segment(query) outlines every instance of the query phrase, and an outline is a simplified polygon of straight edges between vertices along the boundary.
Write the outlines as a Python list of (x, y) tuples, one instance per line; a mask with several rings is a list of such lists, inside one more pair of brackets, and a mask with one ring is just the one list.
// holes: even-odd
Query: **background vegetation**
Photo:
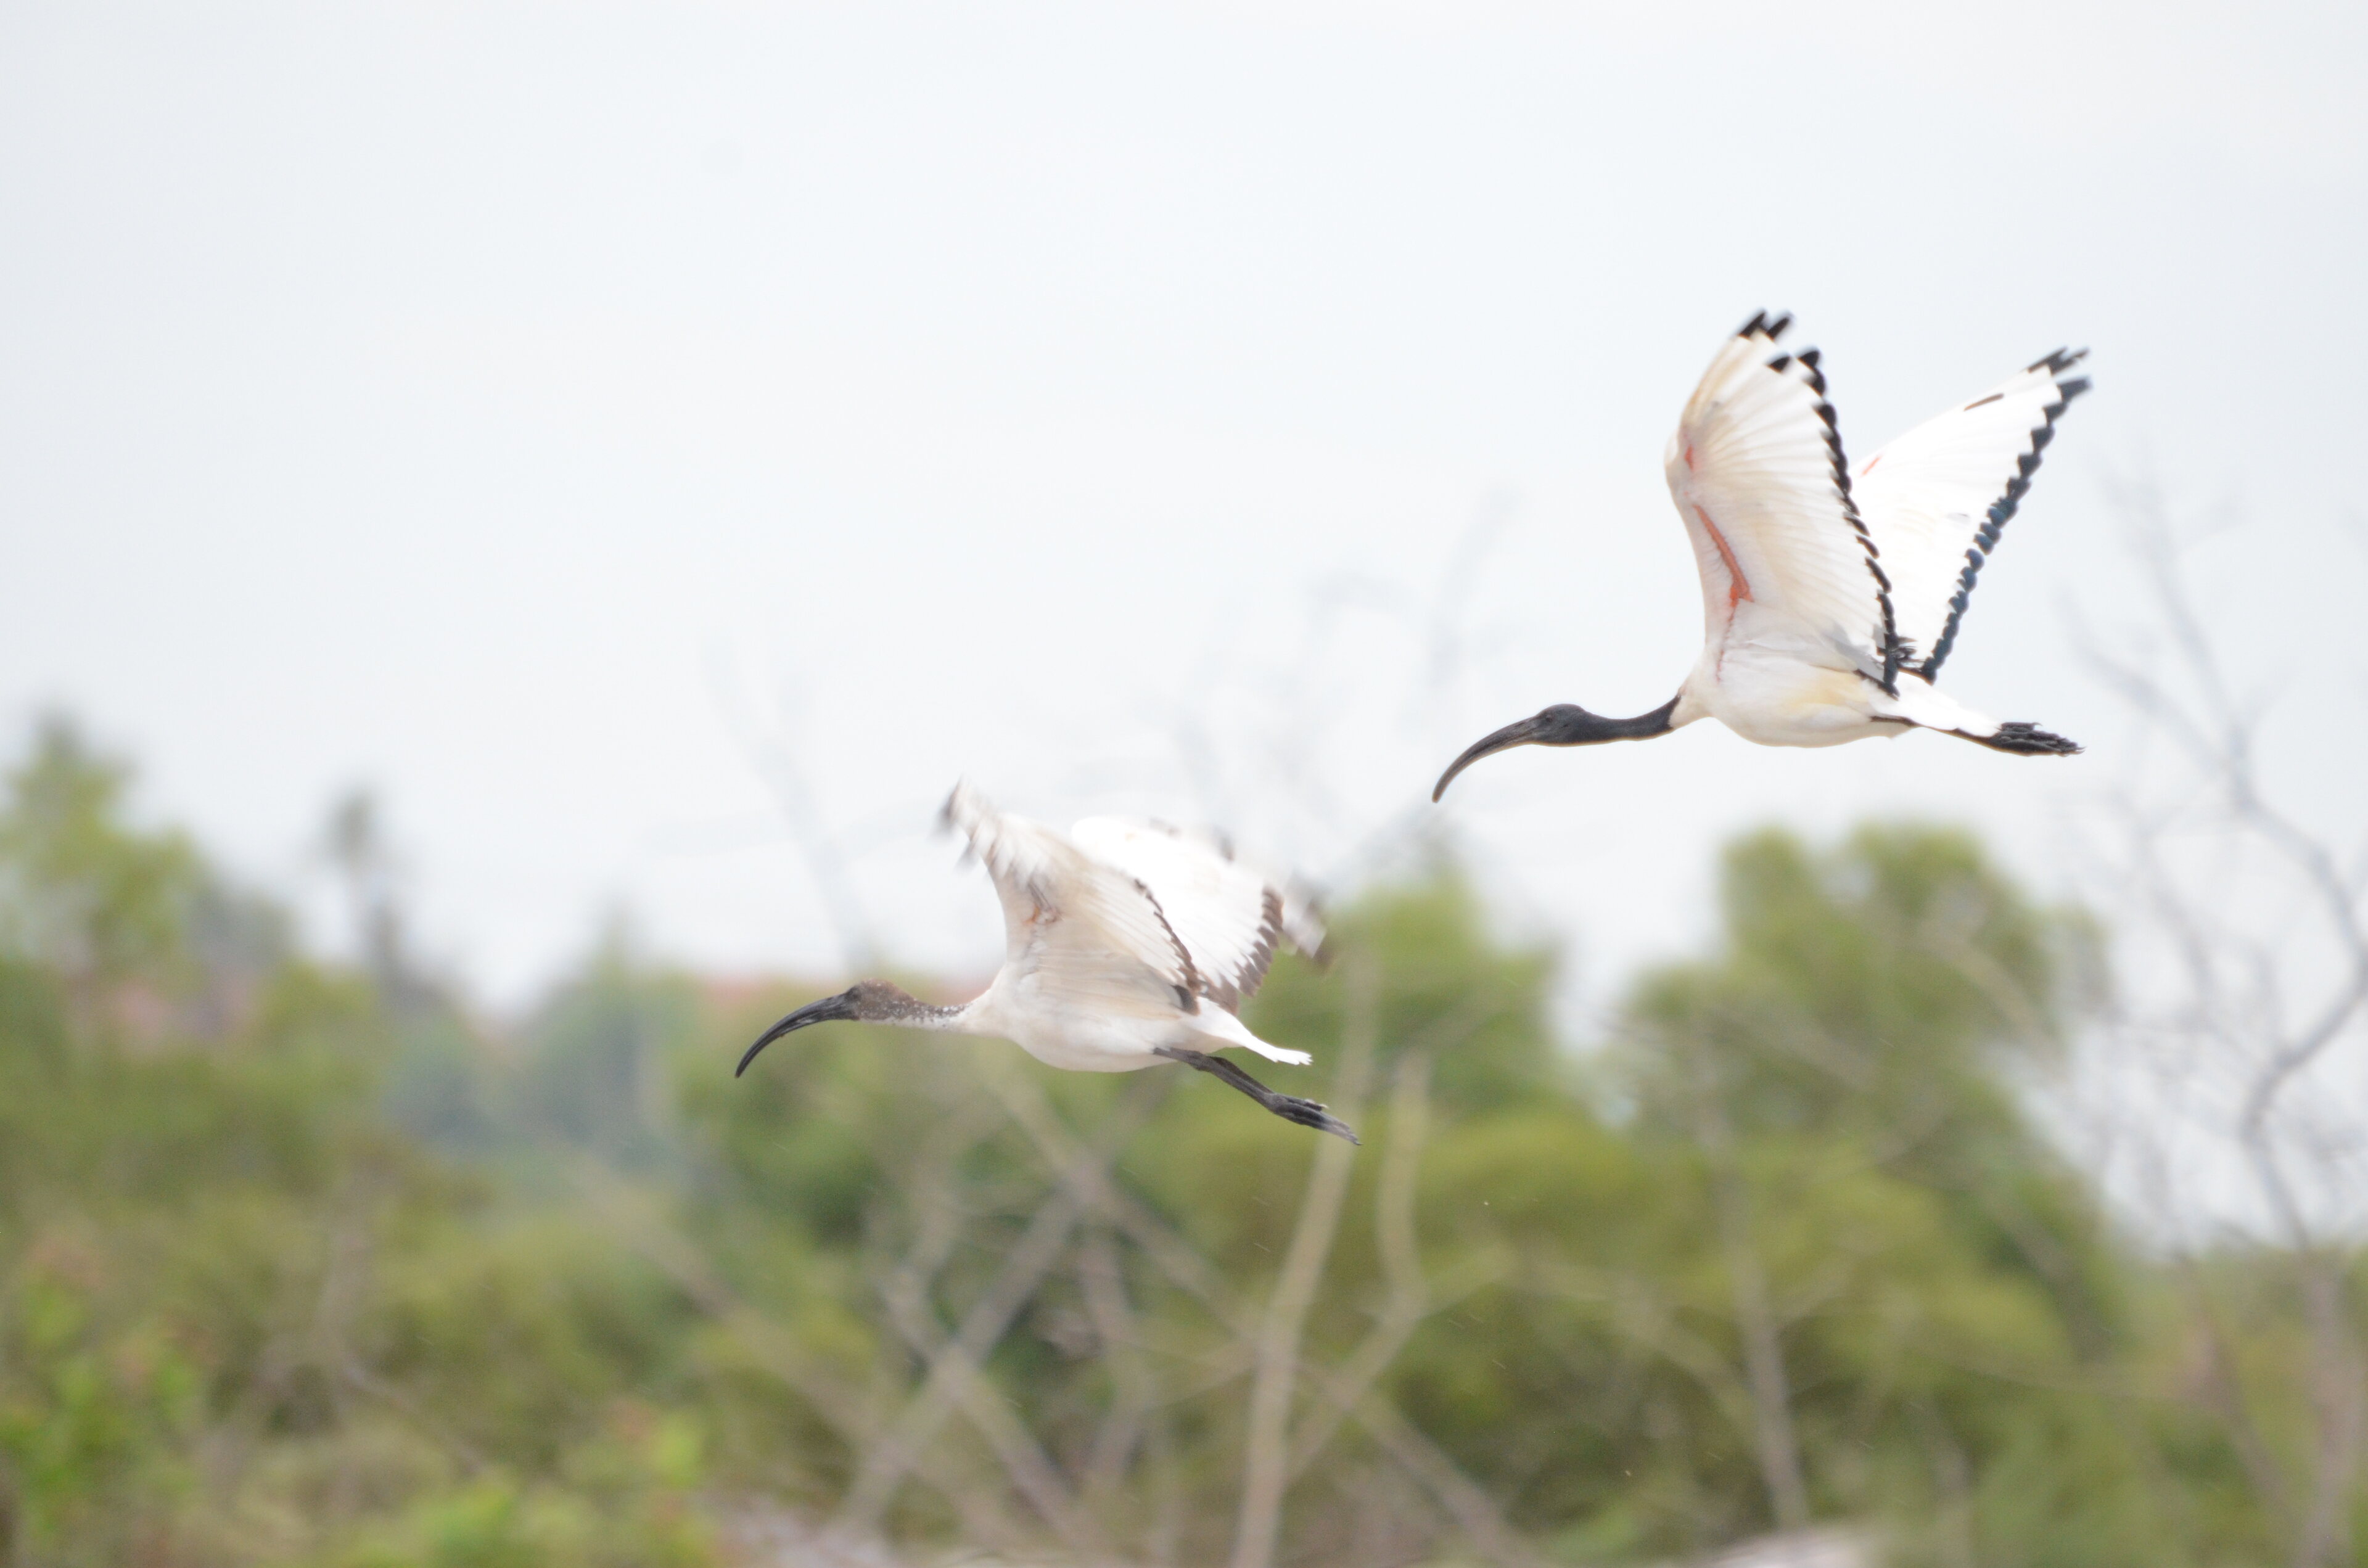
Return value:
[(2035, 906), (1960, 832), (1878, 823), (1827, 846), (1769, 831), (1726, 850), (1721, 935), (1696, 959), (1638, 977), (1596, 1049), (1572, 1053), (1549, 1024), (1550, 957), (1495, 937), (1472, 890), (1445, 861), (1338, 912), (1334, 962), (1281, 965), (1254, 1008), (1259, 1032), (1317, 1051), (1312, 1082), (1365, 1133), (1362, 1149), (1303, 1134), (1190, 1074), (1060, 1075), (996, 1047), (847, 1028), (806, 1033), (734, 1083), (737, 1048), (808, 990), (720, 983), (648, 965), (612, 939), (517, 1028), (492, 1030), (411, 963), (362, 802), (336, 824), (367, 961), (325, 963), (183, 836), (128, 818), (123, 768), (56, 723), (35, 738), (0, 801), (0, 1561), (17, 1564), (677, 1564), (793, 1560), (849, 1540), (1088, 1562), (1671, 1562), (1763, 1532), (1841, 1521), (1899, 1562), (2156, 1565), (2351, 1561), (2358, 1443), (2328, 1454), (2358, 1332), (2352, 1256), (2300, 1235), (2176, 1246), (2134, 1237), (2034, 1119), (2078, 1033), (2110, 1007), (2100, 933), (2079, 912)]

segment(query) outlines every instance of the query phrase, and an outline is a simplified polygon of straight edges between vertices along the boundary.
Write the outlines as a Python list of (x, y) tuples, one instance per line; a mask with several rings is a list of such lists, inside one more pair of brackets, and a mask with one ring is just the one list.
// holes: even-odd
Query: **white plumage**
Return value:
[(2036, 362), (1980, 398), (1934, 417), (1895, 439), (1861, 465), (1853, 478), (1853, 494), (1887, 565), (1899, 636), (1915, 655), (1908, 667), (1930, 682), (1948, 654), (1976, 576), (2027, 491), (2058, 419), (2073, 399), (2089, 390), (2089, 381), (2066, 374), (2087, 353), (2059, 351)]
[(2078, 746), (2028, 723), (2002, 723), (1944, 695), (1933, 683), (1952, 649), (1977, 574), (2023, 497), (2062, 413), (2089, 382), (2068, 374), (2086, 351), (2048, 355), (1991, 392), (1910, 430), (1850, 472), (1816, 350), (1785, 354), (1778, 345), (1791, 320), (1758, 315), (1725, 344), (1686, 404), (1664, 460), (1672, 496), (1693, 548), (1703, 595), (1705, 638), (1697, 664), (1670, 704), (1633, 719), (1611, 719), (1563, 703), (1483, 738), (1449, 767), (1433, 795), (1478, 757), (1519, 744), (1569, 745), (1651, 737), (1710, 717), (1766, 745), (1820, 746), (1927, 727), (2021, 755), (2071, 755)]
[(785, 1016), (747, 1051), (740, 1072), (773, 1040), (812, 1024), (840, 1020), (871, 1021), (1009, 1040), (1048, 1065), (1077, 1071), (1128, 1072), (1174, 1060), (1214, 1074), (1288, 1119), (1355, 1139), (1318, 1104), (1272, 1091), (1214, 1052), (1236, 1045), (1281, 1063), (1306, 1064), (1308, 1053), (1260, 1040), (1240, 1021), (1236, 1010), (1258, 989), (1279, 944), (1315, 953), (1323, 937), (1314, 914), (1209, 835), (1120, 818), (1087, 818), (1066, 834), (997, 810), (964, 783), (949, 797), (944, 820), (962, 832), (996, 889), (1006, 925), (1007, 960), (984, 994), (961, 1006), (931, 1007), (883, 981), (870, 981)]

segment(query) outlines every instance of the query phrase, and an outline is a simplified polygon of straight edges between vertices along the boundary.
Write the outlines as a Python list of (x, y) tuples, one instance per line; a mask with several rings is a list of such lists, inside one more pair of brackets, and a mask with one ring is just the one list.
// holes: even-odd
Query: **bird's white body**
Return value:
[(1068, 835), (996, 810), (964, 784), (950, 797), (944, 812), (987, 869), (1004, 911), (1007, 960), (983, 994), (960, 1006), (930, 1006), (883, 980), (862, 980), (841, 994), (809, 1003), (776, 1022), (742, 1055), (739, 1074), (774, 1040), (817, 1023), (857, 1021), (1005, 1039), (1050, 1066), (1071, 1071), (1125, 1073), (1172, 1061), (1217, 1078), (1286, 1120), (1356, 1142), (1356, 1132), (1320, 1104), (1270, 1089), (1218, 1052), (1236, 1045), (1276, 1062), (1305, 1065), (1309, 1055), (1260, 1040), (1239, 1021), (1237, 1008), (1260, 985), (1277, 946), (1287, 942), (1314, 956), (1323, 940), (1314, 916), (1213, 838), (1156, 824), (1099, 817), (1079, 822)]
[(1762, 616), (1747, 604), (1716, 642), (1707, 646), (1683, 687), (1670, 722), (1675, 728), (1702, 718), (1715, 719), (1744, 739), (1768, 746), (1827, 747), (1875, 735), (1896, 735), (1920, 726), (1984, 738), (1998, 732), (1998, 722), (1958, 702), (1918, 676), (1902, 679), (1896, 695), (1884, 690), (1855, 667), (1837, 668), (1827, 647), (1797, 637), (1778, 618)]
[(1235, 1016), (1211, 1005), (1201, 1017), (1146, 1007), (1138, 1016), (1127, 1016), (1104, 1006), (1081, 1007), (1060, 989), (1026, 977), (1015, 981), (1006, 972), (946, 1026), (950, 1030), (1009, 1040), (1045, 1064), (1064, 1070), (1109, 1073), (1132, 1072), (1163, 1063), (1162, 1048), (1210, 1051), (1228, 1046), (1242, 1046), (1271, 1060), (1303, 1065), (1311, 1060), (1306, 1053), (1275, 1047), (1255, 1037)]
[(1276, 946), (1286, 940), (1306, 949), (1321, 940), (1320, 929), (1257, 871), (1235, 860), (1213, 839), (1152, 824), (1100, 817), (1078, 823), (1069, 835), (996, 811), (966, 785), (957, 788), (946, 809), (990, 874), (1004, 909), (1008, 960), (985, 994), (925, 1026), (1008, 1040), (1050, 1066), (1074, 1071), (1128, 1072), (1159, 1064), (1163, 1049), (1206, 1052), (1237, 1045), (1275, 1062), (1305, 1064), (1309, 1055), (1262, 1041), (1243, 1025), (1234, 1010), (1260, 983)]
[(1710, 717), (1759, 744), (1820, 747), (1922, 726), (1987, 741), (2000, 734), (2000, 722), (1941, 693), (1934, 684), (1979, 569), (2021, 497), (2058, 416), (2088, 383), (2065, 375), (2079, 356), (2050, 355), (1986, 395), (1925, 423), (1850, 471), (1815, 350), (1793, 357), (1776, 349), (1786, 323), (1756, 318), (1722, 348), (1687, 404), (1664, 460), (1671, 494), (1693, 545), (1704, 598), (1705, 643), (1668, 719), (1672, 728)]
[(2053, 353), (1984, 396), (1925, 422), (1850, 471), (1815, 349), (1793, 355), (1776, 349), (1790, 319), (1760, 314), (1726, 342), (1689, 400), (1664, 459), (1668, 485), (1695, 554), (1704, 605), (1703, 648), (1676, 697), (1661, 709), (1632, 718), (1609, 718), (1565, 702), (1504, 727), (1469, 746), (1438, 779), (1433, 801), (1473, 762), (1513, 746), (1573, 746), (1651, 738), (1712, 718), (1749, 742), (1776, 746), (1823, 747), (1921, 727), (1955, 734), (2000, 752), (2069, 756), (2080, 747), (2026, 722), (2003, 723), (1945, 695), (1933, 683), (1953, 643), (1977, 575), (2028, 488), (2058, 417), (2089, 383), (2066, 374), (2083, 354)]
[(1740, 736), (1759, 744), (1806, 747), (1828, 746), (1908, 726), (1877, 720), (1858, 673), (1830, 669), (1782, 642), (1754, 642), (1746, 634), (1707, 650), (1682, 688), (1670, 722), (1673, 728), (1702, 719), (1714, 719)]

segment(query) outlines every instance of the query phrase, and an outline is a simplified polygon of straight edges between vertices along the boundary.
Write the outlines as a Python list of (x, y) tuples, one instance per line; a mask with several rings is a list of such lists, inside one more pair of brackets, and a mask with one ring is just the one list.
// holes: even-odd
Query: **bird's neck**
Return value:
[(1681, 695), (1656, 709), (1632, 718), (1602, 720), (1602, 738), (1610, 740), (1636, 740), (1652, 738), (1669, 733), (1679, 722), (1676, 717), (1685, 704)]
[(964, 1033), (978, 1032), (971, 1026), (974, 1002), (961, 1005), (939, 1006), (925, 1005), (920, 1014), (907, 1023), (907, 1027), (939, 1032)]
[(1668, 710), (1668, 729), (1673, 731), (1712, 716), (1712, 704), (1697, 692), (1697, 681), (1690, 677)]
[(939, 1006), (927, 1003), (894, 986), (881, 983), (873, 995), (867, 997), (862, 1020), (909, 1028), (940, 1032), (965, 1032), (964, 1020), (976, 1005), (973, 1003), (951, 1006)]
[(1685, 700), (1682, 694), (1659, 708), (1634, 717), (1619, 718), (1595, 714), (1571, 706), (1546, 710), (1554, 719), (1553, 729), (1538, 737), (1542, 744), (1559, 745), (1592, 744), (1616, 741), (1650, 739), (1668, 733), (1675, 727), (1673, 717), (1680, 711)]

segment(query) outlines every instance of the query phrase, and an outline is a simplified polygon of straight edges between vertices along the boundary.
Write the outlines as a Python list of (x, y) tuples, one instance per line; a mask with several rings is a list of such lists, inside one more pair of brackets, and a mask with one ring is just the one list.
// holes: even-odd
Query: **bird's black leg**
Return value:
[(1330, 1115), (1323, 1104), (1273, 1091), (1232, 1062), (1215, 1054), (1179, 1048), (1156, 1047), (1155, 1053), (1212, 1074), (1252, 1098), (1272, 1113), (1298, 1124), (1339, 1136), (1355, 1145), (1361, 1142), (1347, 1124)]

